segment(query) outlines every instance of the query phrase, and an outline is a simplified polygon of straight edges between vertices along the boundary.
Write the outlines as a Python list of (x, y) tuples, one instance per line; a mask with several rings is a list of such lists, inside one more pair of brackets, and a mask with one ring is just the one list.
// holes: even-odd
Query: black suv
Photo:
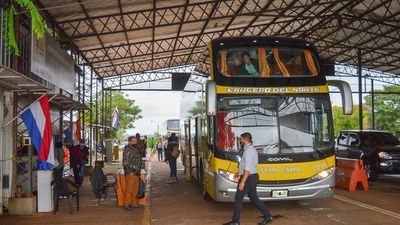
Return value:
[(337, 157), (363, 160), (364, 166), (369, 180), (374, 182), (378, 177), (379, 173), (396, 173), (400, 174), (400, 143), (398, 139), (390, 133), (381, 131), (371, 130), (350, 130), (346, 131), (341, 131), (336, 143), (335, 151)]

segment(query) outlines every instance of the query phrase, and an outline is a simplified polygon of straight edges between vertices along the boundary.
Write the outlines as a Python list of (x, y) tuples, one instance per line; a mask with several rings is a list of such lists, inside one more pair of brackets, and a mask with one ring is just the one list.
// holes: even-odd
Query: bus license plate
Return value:
[(275, 198), (279, 198), (288, 197), (288, 190), (273, 190), (272, 193), (272, 197)]

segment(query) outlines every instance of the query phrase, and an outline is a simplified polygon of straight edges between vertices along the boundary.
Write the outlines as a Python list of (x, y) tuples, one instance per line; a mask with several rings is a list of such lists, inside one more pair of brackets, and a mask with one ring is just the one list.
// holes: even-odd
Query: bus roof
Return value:
[(243, 37), (224, 37), (218, 38), (211, 40), (212, 45), (219, 44), (238, 45), (252, 43), (260, 43), (276, 45), (285, 45), (292, 46), (305, 47), (309, 47), (314, 48), (313, 44), (303, 39), (286, 37), (272, 36), (266, 37), (268, 36), (260, 36), (254, 37), (247, 36)]

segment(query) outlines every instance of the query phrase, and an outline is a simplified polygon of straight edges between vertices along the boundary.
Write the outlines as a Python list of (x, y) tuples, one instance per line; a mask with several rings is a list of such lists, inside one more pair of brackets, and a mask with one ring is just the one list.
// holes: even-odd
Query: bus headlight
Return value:
[(392, 157), (389, 153), (385, 152), (379, 152), (379, 154), (378, 154), (380, 158), (385, 159), (392, 159)]
[(321, 180), (326, 178), (330, 175), (334, 173), (335, 169), (334, 167), (331, 167), (327, 169), (323, 171), (322, 171), (310, 178), (311, 180), (316, 181)]
[(218, 172), (218, 174), (225, 178), (226, 179), (233, 182), (237, 183), (239, 181), (237, 180), (239, 179), (235, 178), (235, 174), (227, 171), (225, 170), (219, 169)]

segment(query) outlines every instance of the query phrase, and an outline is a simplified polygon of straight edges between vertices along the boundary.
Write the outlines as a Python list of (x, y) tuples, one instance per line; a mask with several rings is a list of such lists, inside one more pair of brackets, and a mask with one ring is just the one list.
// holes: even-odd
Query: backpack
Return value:
[(137, 199), (141, 199), (145, 197), (146, 193), (146, 185), (142, 178), (139, 175), (139, 185), (138, 185), (139, 187), (138, 192), (136, 197)]
[(172, 155), (174, 158), (178, 158), (180, 154), (180, 149), (179, 151), (178, 145), (175, 145), (173, 148), (172, 153)]

